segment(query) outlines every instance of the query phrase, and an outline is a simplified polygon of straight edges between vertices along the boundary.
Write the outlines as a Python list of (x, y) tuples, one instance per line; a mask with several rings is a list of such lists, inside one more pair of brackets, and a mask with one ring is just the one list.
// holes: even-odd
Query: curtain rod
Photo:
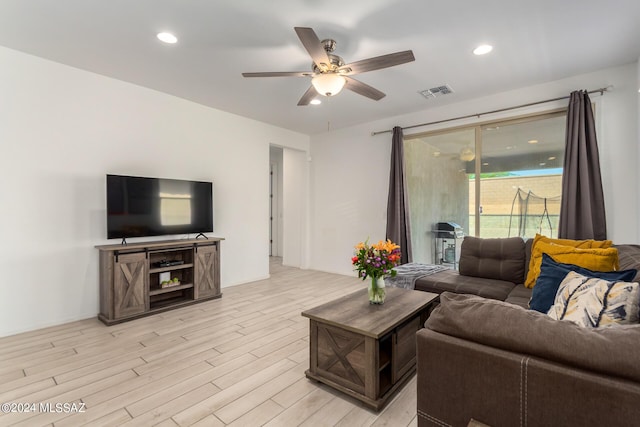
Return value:
[[(556, 98), (524, 104), (490, 111), (462, 116), (431, 122), (418, 124), (405, 127), (402, 127), (402, 130), (448, 122), (463, 119), (475, 117), (481, 117), (479, 116), (490, 114), (507, 111), (520, 108), (532, 106), (536, 105), (570, 98), (570, 95)], [(586, 93), (590, 94), (599, 92), (601, 96), (602, 94), (614, 86), (609, 86), (589, 91)], [(392, 132), (392, 130), (384, 130), (384, 131), (371, 132), (371, 136)]]

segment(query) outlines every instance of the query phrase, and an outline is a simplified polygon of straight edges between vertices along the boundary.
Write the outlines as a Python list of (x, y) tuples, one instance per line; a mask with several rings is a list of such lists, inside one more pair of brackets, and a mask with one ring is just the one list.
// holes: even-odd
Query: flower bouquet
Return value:
[(384, 303), (385, 293), (384, 277), (394, 277), (397, 273), (394, 268), (399, 262), (401, 257), (400, 246), (390, 241), (380, 241), (376, 244), (369, 245), (368, 241), (358, 243), (355, 247), (355, 255), (352, 259), (352, 263), (359, 276), (364, 280), (369, 277), (371, 280), (369, 286), (369, 300), (371, 304), (380, 304)]

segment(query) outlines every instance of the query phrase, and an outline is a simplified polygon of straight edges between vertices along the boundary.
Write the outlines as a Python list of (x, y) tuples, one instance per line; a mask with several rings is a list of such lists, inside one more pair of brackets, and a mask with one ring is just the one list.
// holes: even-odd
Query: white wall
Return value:
[[(311, 240), (310, 268), (346, 274), (353, 274), (350, 261), (354, 245), (368, 237), (376, 241), (385, 237), (391, 133), (372, 137), (370, 132), (386, 130), (398, 125), (402, 127), (477, 113), (569, 95), (571, 91), (581, 89), (594, 89), (611, 85), (615, 86), (603, 96), (592, 95), (591, 100), (596, 103), (596, 119), (607, 217), (608, 237), (619, 243), (635, 243), (639, 241), (638, 232), (640, 228), (638, 174), (638, 105), (638, 63), (627, 65), (524, 88), (402, 116), (395, 117), (349, 128), (311, 136), (311, 192), (313, 196), (310, 220)], [(567, 106), (567, 100), (496, 114), (406, 131), (406, 134), (532, 113)]]
[[(636, 88), (638, 93), (636, 94), (637, 98), (637, 117), (636, 124), (638, 132), (638, 140), (640, 143), (640, 57), (637, 63), (637, 79)], [(639, 213), (640, 211), (640, 185), (636, 190), (638, 195), (637, 202), (637, 207)], [(637, 164), (640, 164), (640, 150), (638, 150), (636, 160)]]
[[(1, 201), (0, 234), (3, 240), (0, 251), (0, 271), (2, 278), (0, 305), (0, 336), (94, 316), (98, 313), (98, 253), (94, 245), (119, 242), (106, 241), (105, 174), (110, 173), (214, 181), (214, 235), (226, 238), (221, 244), (221, 279), (223, 287), (268, 277), (268, 201), (269, 143), (307, 151), (310, 137), (206, 107), (165, 94), (0, 47), (0, 145), (3, 161), (0, 189)], [(300, 236), (290, 235), (298, 243)]]
[(308, 212), (308, 153), (299, 150), (283, 148), (283, 242), (283, 265), (302, 268), (308, 268), (307, 242)]
[[(353, 254), (354, 245), (369, 238), (373, 243), (385, 238), (386, 224), (386, 208), (388, 191), (391, 144), (391, 134), (384, 138), (373, 138), (369, 135), (373, 129), (371, 124), (312, 136), (311, 191), (312, 196), (310, 222), (311, 237), (310, 248), (311, 255), (310, 267), (319, 270), (348, 274), (351, 270), (350, 258)], [(383, 128), (389, 128), (390, 124), (382, 124)]]

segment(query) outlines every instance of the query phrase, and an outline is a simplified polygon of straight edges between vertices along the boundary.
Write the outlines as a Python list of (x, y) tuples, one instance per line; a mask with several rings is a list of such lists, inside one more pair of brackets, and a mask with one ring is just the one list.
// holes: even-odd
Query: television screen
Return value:
[(177, 234), (204, 233), (213, 231), (213, 199), (212, 182), (206, 182), (114, 175), (107, 175), (107, 233), (109, 239)]

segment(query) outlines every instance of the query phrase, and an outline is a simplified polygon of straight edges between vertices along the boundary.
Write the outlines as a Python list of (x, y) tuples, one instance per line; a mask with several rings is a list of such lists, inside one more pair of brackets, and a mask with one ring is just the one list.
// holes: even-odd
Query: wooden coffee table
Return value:
[(410, 379), (416, 368), (416, 342), (415, 333), (421, 328), (437, 298), (437, 294), (397, 288), (386, 288), (387, 295), (384, 305), (370, 305), (366, 289), (302, 312), (302, 316), (310, 318), (310, 368), (306, 372), (306, 377), (319, 381), (360, 400), (375, 410), (381, 409), (388, 401), (395, 391)]

